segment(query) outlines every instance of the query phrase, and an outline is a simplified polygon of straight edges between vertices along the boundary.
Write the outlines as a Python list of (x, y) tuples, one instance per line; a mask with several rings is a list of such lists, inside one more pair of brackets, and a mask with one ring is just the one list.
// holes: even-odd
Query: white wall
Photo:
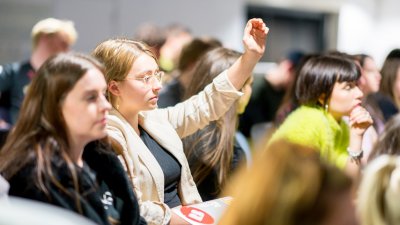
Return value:
[(339, 14), (338, 28), (337, 37), (328, 37), (330, 43), (337, 43), (337, 49), (351, 54), (362, 53), (369, 54), (374, 57), (380, 67), (381, 66), (387, 54), (394, 48), (400, 48), (400, 0), (306, 0), (248, 0), (250, 3), (288, 9), (305, 10), (330, 13)]
[(73, 48), (78, 51), (89, 52), (100, 42), (111, 37), (131, 37), (138, 26), (145, 22), (153, 22), (161, 26), (176, 22), (182, 23), (190, 28), (195, 35), (209, 35), (220, 39), (226, 46), (242, 51), (242, 35), (245, 22), (245, 0), (216, 1), (212, 0), (95, 0), (0, 0), (0, 64), (29, 57), (30, 47), (30, 30), (36, 21), (50, 16), (74, 20), (79, 36), (76, 44)]
[(339, 22), (338, 49), (344, 51), (351, 53), (367, 53), (374, 57), (378, 65), (381, 66), (387, 54), (394, 48), (400, 48), (400, 31), (399, 27), (400, 21), (400, 2), (397, 0), (348, 0), (342, 7), (340, 11)]
[(326, 12), (337, 13), (339, 10), (342, 4), (342, 3), (347, 0), (248, 0), (246, 1), (252, 4), (260, 4), (272, 7), (283, 8), (287, 9), (304, 10), (309, 11)]
[(151, 21), (162, 26), (175, 22), (180, 22), (190, 27), (195, 35), (210, 35), (219, 38), (229, 47), (241, 50), (241, 41), (242, 31), (245, 21), (245, 7), (246, 2), (282, 8), (306, 10), (324, 12), (339, 13), (338, 32), (337, 36), (327, 37), (330, 43), (337, 44), (338, 50), (350, 53), (366, 53), (372, 55), (380, 65), (390, 50), (394, 48), (400, 48), (400, 12), (400, 0), (254, 0), (231, 0), (227, 1), (203, 0), (68, 0), (0, 0), (0, 64), (28, 57), (30, 52), (30, 30), (34, 23), (40, 19), (51, 16), (74, 20), (79, 33), (79, 37), (74, 49), (79, 51), (90, 52), (97, 43), (111, 37), (120, 36), (131, 36), (141, 23)]

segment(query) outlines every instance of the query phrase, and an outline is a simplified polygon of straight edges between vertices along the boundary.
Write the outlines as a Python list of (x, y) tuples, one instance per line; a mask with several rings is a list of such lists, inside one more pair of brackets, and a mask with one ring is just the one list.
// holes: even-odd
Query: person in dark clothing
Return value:
[(6, 123), (3, 127), (3, 129), (9, 129), (11, 125), (15, 123), (17, 119), (18, 112), (24, 98), (27, 87), (35, 73), (35, 69), (34, 69), (29, 61), (24, 61), (20, 62), (17, 62), (10, 64), (5, 65), (0, 73), (0, 89), (1, 95), (0, 99), (1, 111), (1, 119)]
[(270, 122), (274, 120), (277, 111), (282, 102), (286, 92), (290, 89), (292, 83), (295, 77), (294, 73), (295, 73), (304, 55), (304, 53), (300, 51), (292, 51), (281, 61), (279, 63), (276, 68), (270, 71), (262, 77), (255, 78), (254, 83), (254, 90), (246, 110), (240, 117), (239, 129), (246, 137), (250, 137), (251, 128), (256, 124)]
[(36, 23), (31, 32), (33, 49), (30, 59), (19, 62), (11, 63), (0, 67), (0, 120), (4, 123), (2, 128), (8, 129), (16, 122), (21, 104), (27, 91), (27, 88), (32, 79), (35, 75), (37, 70), (49, 57), (59, 53), (69, 51), (71, 45), (76, 42), (77, 33), (72, 22), (67, 20), (60, 20), (52, 18), (47, 18)]
[[(56, 179), (68, 192), (76, 194), (76, 199), (72, 198), (66, 193), (62, 191), (55, 185), (47, 181), (48, 195), (36, 187), (33, 178), (36, 172), (34, 163), (31, 163), (22, 169), (9, 180), (11, 187), (9, 194), (15, 196), (44, 202), (77, 212), (82, 211), (82, 215), (90, 219), (99, 224), (113, 224), (113, 221), (120, 221), (120, 224), (140, 224), (139, 207), (135, 196), (133, 193), (131, 185), (119, 160), (112, 151), (107, 149), (105, 145), (98, 141), (86, 145), (83, 155), (84, 162), (83, 167), (75, 166), (76, 173), (78, 180), (79, 189), (81, 194), (77, 193), (74, 189), (72, 174), (68, 170), (68, 164), (59, 157), (54, 158), (51, 166)], [(80, 208), (77, 207), (75, 200), (79, 201)], [(140, 221), (144, 224), (146, 222)]]
[(104, 95), (107, 86), (104, 77), (104, 67), (96, 60), (88, 56), (77, 54), (60, 54), (50, 58), (41, 66), (31, 84), (22, 105), (19, 119), (8, 137), (0, 153), (0, 172), (10, 183), (10, 195), (27, 198), (55, 205), (78, 213), (101, 225), (120, 224), (147, 224), (139, 215), (139, 206), (123, 167), (118, 158), (106, 141), (106, 115), (111, 107)]

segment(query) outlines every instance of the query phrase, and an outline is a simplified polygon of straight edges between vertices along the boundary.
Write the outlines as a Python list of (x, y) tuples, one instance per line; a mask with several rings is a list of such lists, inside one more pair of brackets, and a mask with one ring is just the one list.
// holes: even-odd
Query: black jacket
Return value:
[(78, 193), (74, 188), (71, 175), (68, 170), (66, 163), (59, 159), (53, 159), (52, 164), (54, 175), (60, 184), (66, 189), (68, 193), (62, 191), (52, 183), (46, 181), (46, 187), (49, 193), (47, 195), (34, 184), (35, 167), (33, 163), (24, 167), (15, 175), (9, 180), (10, 186), (10, 195), (41, 201), (74, 211), (79, 212), (76, 202), (78, 198), (82, 209), (82, 215), (90, 219), (99, 224), (109, 225), (107, 213), (105, 209), (106, 205), (102, 203), (103, 194), (101, 192), (100, 183), (106, 184), (114, 199), (119, 199), (119, 216), (120, 224), (146, 224), (145, 220), (139, 216), (139, 206), (131, 185), (119, 160), (111, 150), (106, 150), (105, 147), (97, 142), (92, 142), (85, 147), (83, 158), (85, 166), (82, 168), (76, 166), (78, 173), (79, 187), (80, 191)]

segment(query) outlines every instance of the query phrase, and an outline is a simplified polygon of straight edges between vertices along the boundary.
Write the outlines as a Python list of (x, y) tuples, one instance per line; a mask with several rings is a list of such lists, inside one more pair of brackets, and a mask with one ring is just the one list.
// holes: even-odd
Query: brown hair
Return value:
[(394, 95), (394, 86), (396, 82), (397, 77), (400, 70), (400, 58), (397, 54), (392, 56), (388, 55), (388, 56), (385, 60), (381, 70), (382, 77), (380, 85), (380, 92), (381, 92), (387, 96), (399, 107), (397, 104), (398, 103)]
[[(103, 72), (103, 68), (101, 64), (91, 57), (79, 54), (69, 54), (62, 54), (49, 58), (39, 69), (36, 76), (33, 80), (29, 87), (21, 108), (19, 116), (14, 128), (9, 135), (0, 153), (0, 171), (6, 179), (10, 179), (25, 166), (30, 163), (34, 163), (35, 173), (34, 179), (35, 185), (48, 196), (47, 183), (53, 184), (63, 192), (69, 195), (74, 195), (71, 191), (66, 190), (54, 176), (52, 168), (52, 162), (55, 157), (59, 157), (66, 162), (73, 179), (75, 189), (78, 190), (78, 180), (74, 165), (69, 155), (68, 129), (62, 114), (61, 107), (65, 97), (88, 70), (97, 69)], [(79, 200), (75, 198), (79, 210)]]
[[(188, 137), (183, 140), (185, 152), (191, 164), (191, 169), (193, 177), (197, 184), (201, 183), (212, 171), (216, 171), (219, 187), (223, 186), (229, 173), (233, 154), (234, 138), (237, 125), (238, 116), (236, 110), (237, 104), (235, 102), (223, 116), (216, 121), (212, 122), (207, 126)], [(228, 68), (240, 57), (240, 53), (223, 47), (219, 47), (209, 51), (204, 56), (199, 59), (199, 63), (194, 70), (193, 78), (184, 95), (185, 100), (203, 90), (215, 77)]]
[(370, 161), (375, 158), (376, 158), (381, 155), (385, 154), (394, 155), (400, 155), (400, 115), (395, 115), (388, 120), (382, 133), (380, 134), (378, 139), (374, 145), (374, 146), (369, 156), (368, 161)]

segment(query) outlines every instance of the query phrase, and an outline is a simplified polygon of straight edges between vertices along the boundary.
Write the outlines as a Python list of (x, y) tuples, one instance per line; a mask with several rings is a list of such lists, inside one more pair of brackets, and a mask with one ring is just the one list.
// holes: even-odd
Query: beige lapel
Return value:
[(110, 117), (114, 116), (118, 117), (120, 123), (117, 124), (113, 123), (114, 119), (109, 120), (111, 126), (116, 126), (122, 131), (127, 143), (128, 148), (128, 152), (131, 158), (135, 158), (138, 157), (140, 162), (144, 164), (149, 171), (152, 177), (155, 184), (156, 184), (157, 192), (161, 195), (160, 198), (163, 199), (164, 187), (164, 175), (160, 166), (156, 159), (131, 126), (120, 113), (113, 109), (110, 113)]

